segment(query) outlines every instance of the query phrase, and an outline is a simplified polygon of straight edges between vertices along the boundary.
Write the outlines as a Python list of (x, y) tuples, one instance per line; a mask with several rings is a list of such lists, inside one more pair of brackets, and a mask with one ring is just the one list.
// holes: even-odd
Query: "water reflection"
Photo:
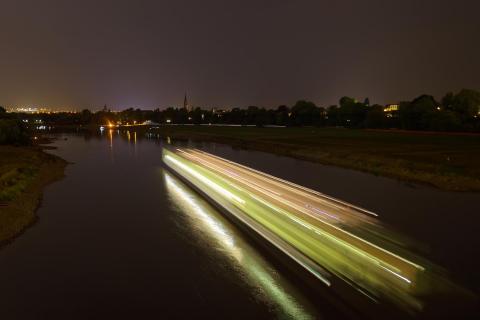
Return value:
[(220, 252), (228, 257), (228, 261), (232, 263), (233, 269), (239, 272), (249, 286), (253, 287), (256, 294), (256, 298), (269, 305), (279, 318), (311, 319), (315, 318), (311, 307), (306, 304), (300, 294), (286, 280), (281, 278), (257, 252), (237, 234), (235, 230), (216, 210), (203, 200), (175, 177), (163, 171), (164, 178), (169, 197), (176, 206), (186, 217), (193, 232), (201, 239), (207, 241), (206, 248)]
[[(137, 133), (138, 132), (134, 131), (133, 135), (134, 139), (133, 137), (134, 149), (134, 154), (136, 158), (137, 156)], [(128, 130), (127, 132), (129, 132)]]
[(98, 132), (100, 133), (95, 135), (87, 134), (84, 135), (85, 140), (89, 140), (92, 138), (102, 139), (105, 131), (107, 132), (107, 139), (109, 145), (109, 149), (110, 159), (113, 164), (114, 162), (115, 155), (114, 148), (114, 144), (120, 142), (127, 142), (128, 145), (133, 145), (133, 155), (137, 158), (137, 140), (141, 142), (141, 134), (137, 139), (137, 132), (135, 131), (125, 130), (103, 129)]
[(109, 141), (110, 145), (110, 148), (113, 149), (113, 129), (110, 129), (108, 132)]

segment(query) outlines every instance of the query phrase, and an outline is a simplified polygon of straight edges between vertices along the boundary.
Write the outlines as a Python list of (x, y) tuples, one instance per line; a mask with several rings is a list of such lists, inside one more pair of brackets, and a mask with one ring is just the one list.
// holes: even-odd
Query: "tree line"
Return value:
[(161, 124), (228, 124), (266, 126), (270, 125), (285, 126), (334, 126), (352, 128), (393, 128), (409, 130), (452, 131), (480, 131), (480, 91), (463, 89), (457, 93), (447, 93), (439, 102), (432, 95), (422, 95), (410, 101), (404, 101), (392, 106), (386, 106), (375, 104), (371, 105), (368, 98), (362, 101), (346, 96), (341, 98), (338, 104), (327, 107), (320, 107), (311, 101), (299, 100), (292, 106), (282, 105), (274, 109), (270, 109), (252, 106), (222, 110), (195, 108), (191, 110), (170, 107), (166, 109), (144, 110), (131, 108), (118, 112), (112, 112), (105, 106), (101, 111), (95, 112), (86, 109), (78, 113), (62, 113), (42, 114), (41, 118), (47, 123), (56, 124), (100, 125), (120, 123), (127, 124), (142, 123), (146, 120)]

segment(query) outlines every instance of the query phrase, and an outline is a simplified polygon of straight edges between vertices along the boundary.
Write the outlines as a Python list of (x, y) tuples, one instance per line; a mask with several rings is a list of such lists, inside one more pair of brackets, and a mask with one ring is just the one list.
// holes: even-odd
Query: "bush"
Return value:
[(0, 145), (7, 145), (5, 144), (14, 145), (25, 145), (30, 144), (30, 137), (27, 129), (21, 121), (13, 119), (0, 119)]

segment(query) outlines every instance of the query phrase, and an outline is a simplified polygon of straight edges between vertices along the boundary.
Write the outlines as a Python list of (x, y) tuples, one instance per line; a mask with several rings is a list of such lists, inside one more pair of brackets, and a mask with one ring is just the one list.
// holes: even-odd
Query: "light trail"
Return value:
[(300, 186), (290, 183), (281, 183), (269, 177), (272, 177), (254, 170), (249, 170), (244, 166), (236, 164), (230, 161), (220, 161), (217, 157), (195, 150), (191, 150), (187, 153), (182, 150), (191, 160), (200, 161), (208, 160), (217, 163), (224, 167), (227, 166), (231, 170), (238, 170), (239, 173), (250, 180), (258, 180), (267, 185), (267, 189), (271, 192), (273, 188), (278, 188), (286, 199), (290, 198), (291, 201), (298, 201), (303, 199), (304, 203), (308, 203), (304, 201), (315, 201), (318, 206), (326, 207), (327, 210), (342, 215), (345, 220), (349, 216), (356, 215), (355, 220), (371, 221), (370, 218), (362, 214), (359, 217), (357, 212), (352, 210), (351, 207), (339, 206), (336, 203), (305, 191), (299, 190)]
[(350, 207), (359, 211), (373, 216), (378, 217), (378, 214), (360, 207), (350, 204), (338, 199), (329, 196), (314, 190), (305, 187), (268, 174), (242, 165), (231, 161), (226, 159), (223, 159), (217, 156), (195, 149), (193, 151), (202, 153), (203, 154), (215, 158), (251, 171), (270, 179), (280, 182), (292, 187), (291, 190), (295, 192), (295, 187), (309, 193), (311, 193), (323, 198), (339, 203), (345, 206)]
[(306, 313), (301, 306), (290, 293), (288, 289), (295, 290), (292, 288), (284, 288), (285, 284), (280, 282), (278, 279), (271, 276), (272, 272), (266, 262), (253, 250), (230, 230), (221, 222), (215, 220), (214, 209), (201, 202), (196, 195), (173, 177), (166, 173), (164, 175), (167, 189), (172, 195), (175, 201), (192, 220), (192, 225), (198, 226), (198, 220), (206, 227), (201, 230), (216, 239), (218, 244), (234, 259), (234, 261), (251, 281), (253, 286), (257, 287), (262, 296), (266, 296), (267, 303), (271, 300), (290, 317), (296, 319), (313, 319), (313, 317)]
[[(366, 245), (371, 247), (370, 250), (375, 249), (381, 251), (385, 254), (389, 255), (395, 258), (399, 259), (408, 264), (423, 271), (425, 268), (393, 253), (382, 248), (357, 236), (334, 225), (323, 219), (319, 219), (320, 222), (325, 224), (332, 228), (333, 228), (347, 236), (352, 238), (356, 241), (362, 242)], [(292, 208), (307, 215), (308, 215), (314, 219), (318, 217), (311, 214), (312, 210), (309, 212), (305, 211), (301, 203), (296, 203), (293, 201), (289, 201), (289, 197), (285, 196), (280, 197), (269, 194), (275, 192), (267, 187), (262, 187), (258, 189), (258, 184), (253, 183), (257, 187), (253, 187), (254, 191), (259, 192), (268, 196), (281, 203), (287, 204)], [(219, 172), (222, 172), (222, 170), (217, 169), (216, 166), (212, 166), (206, 161), (201, 159), (200, 160), (198, 156), (193, 158), (203, 165), (208, 167), (213, 168)], [(235, 180), (242, 181), (246, 185), (251, 185), (252, 181), (243, 178), (242, 179), (239, 174), (235, 174), (236, 177), (240, 177)], [(189, 153), (184, 151), (180, 149), (176, 149), (179, 151), (188, 156)], [(305, 206), (313, 207), (308, 204), (302, 204)], [(229, 162), (230, 164), (234, 164), (233, 162)]]
[[(238, 202), (226, 203), (225, 200), (228, 197), (218, 197), (222, 192), (218, 194), (212, 192), (211, 186), (215, 186), (215, 189), (224, 189), (218, 184), (226, 184), (225, 187), (233, 187), (221, 179), (213, 177), (203, 169), (198, 167), (194, 169), (183, 166), (178, 166), (181, 158), (170, 152), (164, 150), (164, 159), (165, 163), (173, 163), (177, 165), (171, 168), (178, 173), (182, 172), (182, 176), (211, 197), (216, 203), (220, 204), (225, 208), (233, 215), (276, 247), (286, 255), (306, 269), (327, 286), (330, 286), (330, 281), (327, 279), (330, 275), (321, 267), (313, 262), (308, 258), (300, 254), (280, 238), (253, 219), (246, 215), (242, 214), (242, 211), (237, 210)], [(207, 177), (217, 179), (217, 183), (215, 183)], [(199, 184), (200, 181), (206, 182), (204, 186)], [(235, 204), (234, 208), (230, 207), (229, 204)], [(194, 174), (187, 178), (186, 174)], [(179, 172), (178, 168), (186, 169)], [(204, 173), (203, 177), (199, 172)], [(236, 187), (235, 190), (241, 190)], [(172, 159), (177, 160), (172, 162)], [(244, 206), (241, 206), (243, 211)]]
[(245, 203), (246, 202), (242, 199), (236, 196), (227, 190), (221, 187), (217, 184), (216, 184), (190, 168), (176, 159), (168, 155), (164, 158), (172, 162), (176, 165), (192, 174), (193, 175), (197, 178), (201, 180), (217, 191), (229, 198), (237, 201), (241, 203)]
[[(262, 203), (270, 208), (275, 211), (283, 214), (296, 223), (302, 226), (307, 229), (312, 231), (322, 236), (325, 236), (330, 238), (334, 241), (338, 242), (342, 245), (348, 245), (347, 243), (334, 237), (327, 233), (295, 217), (290, 215), (286, 212), (264, 201), (263, 200), (252, 195), (252, 199), (253, 198)], [(382, 268), (391, 273), (410, 284), (412, 282), (405, 277), (402, 276), (396, 272), (390, 269), (397, 269), (391, 265), (387, 268), (381, 264), (386, 264), (386, 263), (369, 254), (359, 250), (354, 250), (355, 254), (361, 255), (375, 263)]]
[(173, 151), (164, 150), (164, 161), (174, 171), (201, 191), (214, 202), (223, 208), (301, 265), (327, 285), (331, 283), (326, 277), (325, 269), (351, 285), (358, 291), (376, 301), (387, 299), (407, 309), (419, 310), (422, 306), (419, 294), (424, 288), (427, 277), (426, 268), (417, 261), (424, 261), (393, 242), (388, 242), (390, 232), (373, 218), (376, 214), (314, 191), (201, 151), (189, 149), (177, 149)]

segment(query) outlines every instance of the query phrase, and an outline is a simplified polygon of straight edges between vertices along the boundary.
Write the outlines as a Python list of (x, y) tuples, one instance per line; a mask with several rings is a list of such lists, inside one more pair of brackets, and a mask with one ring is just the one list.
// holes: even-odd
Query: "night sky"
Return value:
[(34, 105), (87, 107), (97, 108), (106, 104), (117, 109), (129, 107), (160, 108), (182, 104), (185, 90), (194, 106), (245, 106), (252, 105), (275, 107), (281, 104), (292, 105), (297, 99), (307, 99), (323, 106), (334, 105), (343, 94), (361, 99), (369, 96), (371, 103), (384, 103), (413, 98), (421, 93), (431, 93), (439, 99), (446, 92), (463, 88), (480, 89), (480, 1), (407, 0), (281, 1), (176, 0), (172, 1), (68, 0), (2, 0), (0, 4), (0, 105)]

